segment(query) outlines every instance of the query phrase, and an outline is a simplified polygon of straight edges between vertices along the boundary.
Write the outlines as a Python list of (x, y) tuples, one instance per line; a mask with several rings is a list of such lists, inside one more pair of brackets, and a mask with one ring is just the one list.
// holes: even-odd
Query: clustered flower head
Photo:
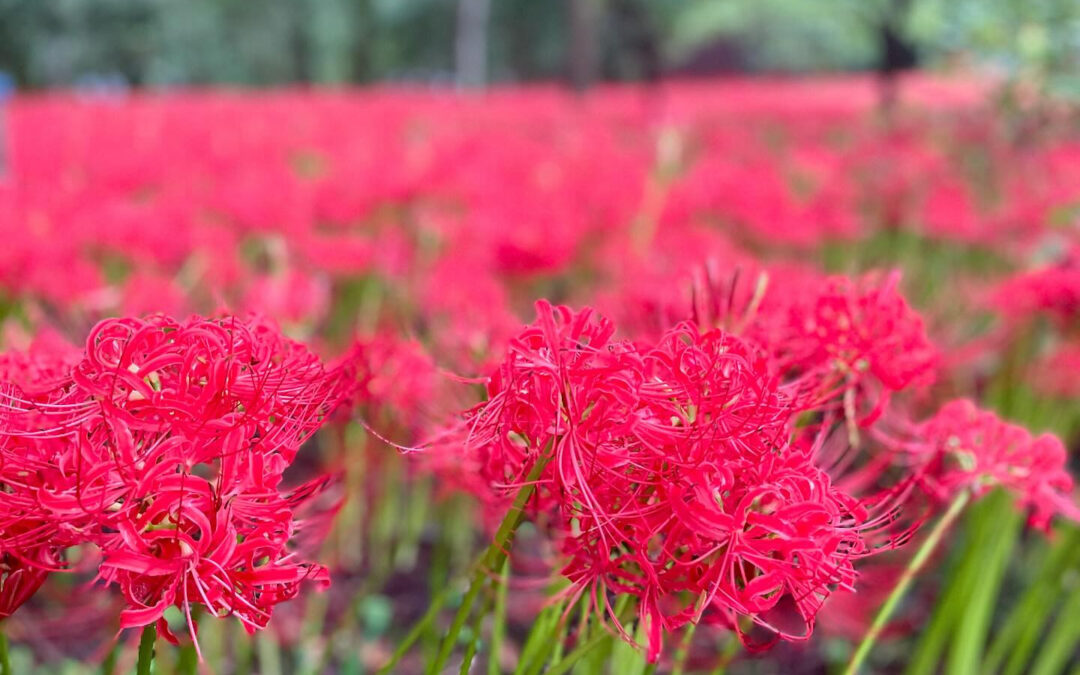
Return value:
[(1019, 272), (999, 284), (992, 293), (991, 300), (1004, 316), (1013, 320), (1026, 318), (1038, 314), (1045, 314), (1063, 326), (1075, 325), (1076, 318), (1080, 312), (1080, 246), (1072, 246), (1056, 263)]
[(969, 399), (958, 399), (945, 404), (937, 413), (914, 430), (913, 451), (929, 465), (923, 476), (929, 489), (937, 496), (947, 499), (960, 490), (971, 490), (979, 495), (994, 487), (1004, 487), (1016, 496), (1020, 506), (1031, 509), (1030, 524), (1047, 530), (1052, 516), (1061, 515), (1080, 522), (1080, 510), (1072, 499), (1073, 480), (1066, 468), (1067, 452), (1061, 441), (1051, 434), (1032, 435), (1026, 428), (1004, 421), (992, 412), (980, 409)]
[[(855, 278), (840, 275), (824, 276), (812, 269), (793, 265), (767, 265), (742, 260), (727, 268), (713, 260), (692, 270), (688, 292), (672, 299), (670, 290), (657, 286), (657, 298), (625, 305), (636, 305), (659, 306), (660, 321), (670, 326), (687, 320), (704, 329), (722, 328), (756, 343), (767, 354), (782, 380), (799, 382), (803, 406), (820, 407), (836, 401), (846, 402), (863, 426), (871, 424), (887, 409), (891, 393), (933, 384), (941, 361), (938, 350), (928, 336), (924, 322), (899, 291), (900, 273), (871, 273)], [(632, 317), (631, 325), (641, 325), (640, 317)]]
[(314, 354), (261, 321), (232, 318), (176, 320), (157, 317), (102, 320), (89, 334), (85, 348), (4, 356), (0, 410), (0, 488), (5, 498), (0, 517), (0, 618), (25, 601), (48, 572), (64, 569), (63, 549), (90, 544), (100, 551), (99, 580), (121, 591), (127, 607), (121, 613), (121, 628), (155, 623), (166, 636), (175, 640), (162, 615), (169, 605), (182, 609), (193, 635), (192, 608), (198, 604), (214, 616), (236, 616), (250, 632), (266, 625), (275, 604), (295, 596), (302, 580), (329, 581), (324, 567), (298, 559), (292, 545), (303, 525), (294, 515), (323, 479), (289, 492), (282, 492), (282, 475), (306, 440), (349, 393), (356, 377), (346, 364), (327, 369)]
[[(570, 594), (589, 593), (594, 608), (613, 616), (612, 594), (636, 595), (640, 620), (647, 630), (649, 659), (658, 659), (664, 634), (689, 622), (719, 621), (736, 631), (747, 645), (758, 646), (749, 631), (756, 624), (771, 636), (765, 641), (806, 639), (811, 634), (816, 614), (832, 590), (854, 586), (854, 561), (903, 539), (886, 536), (893, 518), (889, 494), (851, 495), (840, 489), (818, 459), (836, 414), (807, 408), (806, 382), (782, 378), (768, 349), (718, 328), (704, 331), (689, 323), (677, 324), (651, 343), (615, 339), (614, 324), (587, 309), (579, 312), (539, 302), (536, 321), (511, 341), (506, 358), (488, 381), (488, 400), (467, 413), (463, 424), (438, 446), (457, 456), (460, 480), (504, 510), (508, 498), (539, 462), (550, 460), (541, 474), (530, 510), (540, 519), (548, 520), (565, 558), (562, 573), (573, 583)], [(817, 415), (813, 424), (799, 420)]]
[(801, 278), (800, 292), (789, 292), (785, 284), (773, 284), (745, 327), (745, 334), (769, 351), (777, 367), (787, 379), (802, 382), (801, 395), (808, 397), (807, 406), (818, 407), (847, 396), (846, 402), (863, 426), (873, 423), (885, 410), (892, 393), (932, 383), (937, 369), (939, 354), (928, 337), (922, 320), (898, 291), (899, 273), (885, 275), (870, 274), (859, 278), (839, 276)]

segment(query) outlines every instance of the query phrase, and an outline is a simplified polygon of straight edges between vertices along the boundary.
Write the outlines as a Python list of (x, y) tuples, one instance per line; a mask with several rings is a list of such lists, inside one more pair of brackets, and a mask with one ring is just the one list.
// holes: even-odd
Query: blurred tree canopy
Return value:
[(1080, 1), (1063, 0), (262, 0), (0, 0), (0, 67), (25, 87), (81, 86), (258, 85), (301, 83), (331, 84), (388, 80), (472, 84), (563, 79), (582, 87), (596, 80), (640, 80), (667, 74), (689, 75), (722, 72), (795, 72), (876, 69), (884, 73), (917, 65), (933, 65), (960, 59), (989, 64), (1009, 76), (1024, 76), (1056, 90), (1080, 93)]

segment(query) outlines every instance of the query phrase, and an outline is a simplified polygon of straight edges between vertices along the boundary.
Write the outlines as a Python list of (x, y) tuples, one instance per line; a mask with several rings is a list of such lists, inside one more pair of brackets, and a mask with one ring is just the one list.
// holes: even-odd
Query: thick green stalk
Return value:
[(537, 481), (551, 458), (547, 448), (539, 457), (518, 492), (512, 505), (497, 530), (494, 539), (483, 555), (460, 607), (443, 639), (440, 650), (426, 672), (430, 675), (441, 673), (455, 646), (459, 635), (467, 620), (478, 595), (485, 584), (491, 570), (499, 570), (507, 557), (512, 538), (523, 517), (525, 507), (535, 490)]
[[(979, 581), (978, 567), (980, 556), (971, 555), (969, 551), (975, 551), (972, 542), (976, 522), (968, 522), (965, 527), (967, 537), (963, 547), (946, 571), (942, 584), (943, 591), (937, 601), (930, 620), (913, 652), (909, 657), (904, 671), (905, 675), (935, 675), (940, 672), (939, 662), (956, 625), (961, 621), (973, 585)], [(967, 518), (972, 521), (978, 519)]]
[(198, 667), (198, 654), (193, 645), (189, 644), (180, 648), (178, 662), (176, 668), (176, 675), (196, 675)]
[(157, 636), (155, 624), (151, 623), (143, 628), (138, 649), (137, 675), (150, 675), (154, 658), (155, 645)]
[(1005, 675), (1022, 675), (1030, 665), (1032, 656), (1048, 632), (1048, 626), (1058, 605), (1057, 600), (1061, 593), (1064, 574), (1080, 565), (1080, 530), (1069, 526), (1055, 545), (1047, 547), (1048, 554), (1043, 556), (1041, 565), (1031, 578), (1036, 580), (1014, 606), (1000, 629), (995, 632), (994, 639), (983, 663), (987, 672), (1001, 673)]
[[(491, 613), (494, 601), (494, 597), (489, 593), (481, 610), (474, 619), (470, 629), (470, 637), (462, 663), (459, 671), (461, 675), (469, 675), (472, 663), (480, 647), (484, 618)], [(501, 579), (501, 575), (492, 581), (492, 585), (497, 585)]]
[(469, 642), (459, 670), (459, 675), (467, 675), (470, 671), (473, 660), (476, 654), (479, 642), (479, 635), (473, 635)]
[(191, 625), (192, 629), (190, 637), (191, 642), (180, 647), (175, 670), (176, 675), (196, 675), (198, 669), (199, 657), (199, 651), (196, 647), (196, 636), (199, 632), (198, 627), (200, 622), (199, 620), (201, 615), (200, 606), (197, 605), (188, 609), (191, 614)]
[(0, 629), (0, 675), (13, 675), (13, 672), (10, 660), (8, 640), (5, 633)]
[(232, 622), (232, 629), (229, 641), (233, 656), (234, 667), (233, 671), (235, 675), (250, 675), (253, 668), (253, 653), (252, 642), (241, 622)]
[(961, 513), (970, 499), (970, 491), (964, 490), (958, 494), (911, 559), (897, 583), (876, 616), (871, 626), (856, 650), (844, 671), (844, 675), (855, 675), (864, 663), (881, 632), (915, 578), (926, 563), (945, 533)]
[(570, 623), (569, 616), (569, 612), (572, 607), (572, 605), (565, 608), (565, 616), (561, 616), (556, 637), (550, 655), (550, 662), (556, 662), (562, 658), (565, 650), (566, 638)]
[(523, 648), (515, 675), (539, 675), (543, 670), (546, 663), (561, 658), (561, 653), (557, 658), (552, 655), (565, 638), (565, 631), (567, 623), (565, 619), (565, 601), (561, 600), (557, 603), (549, 606), (538, 618)]
[(1064, 672), (1075, 653), (1075, 647), (1080, 635), (1080, 592), (1073, 592), (1059, 612), (1049, 633), (1045, 635), (1043, 643), (1035, 660), (1028, 671), (1032, 675), (1051, 675)]
[(500, 584), (496, 592), (490, 650), (489, 648), (488, 675), (500, 675), (501, 669), (499, 661), (502, 649), (502, 643), (505, 638), (507, 601), (509, 578), (509, 561), (503, 562), (500, 578)]

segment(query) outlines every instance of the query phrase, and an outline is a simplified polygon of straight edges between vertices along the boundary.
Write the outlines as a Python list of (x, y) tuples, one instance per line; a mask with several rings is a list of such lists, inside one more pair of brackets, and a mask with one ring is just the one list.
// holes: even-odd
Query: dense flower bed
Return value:
[[(429, 671), (483, 656), (490, 670), (602, 672), (617, 657), (611, 634), (641, 647), (639, 660), (680, 671), (797, 641), (807, 669), (839, 660), (827, 641), (876, 643), (888, 617), (871, 620), (887, 594), (898, 601), (918, 571), (942, 579), (934, 549), (951, 532), (1019, 512), (1038, 530), (1079, 519), (1063, 440), (1018, 422), (1073, 440), (1080, 305), (1080, 139), (1066, 116), (1036, 130), (985, 105), (985, 87), (918, 78), (904, 80), (898, 109), (880, 112), (871, 80), (733, 81), (602, 89), (581, 97), (542, 87), (471, 95), (388, 89), (363, 92), (197, 92), (101, 99), (61, 93), (17, 99), (7, 112), (11, 153), (0, 194), (0, 521), (0, 625), (46, 660), (51, 611), (90, 615), (105, 629), (96, 658), (136, 658), (131, 628), (146, 626), (199, 652), (176, 667), (233, 668), (242, 657), (193, 641), (230, 615), (250, 632), (268, 627), (296, 664), (420, 669), (410, 641), (424, 637)], [(389, 601), (392, 622), (359, 643), (401, 647), (367, 654), (351, 636), (375, 597)], [(410, 605), (393, 586), (401, 577), (432, 582), (409, 634)], [(937, 616), (946, 610), (925, 588), (905, 611)], [(320, 605), (301, 590), (338, 582), (345, 589)], [(975, 538), (948, 549), (960, 559), (982, 555)], [(471, 568), (459, 559), (481, 541), (492, 543)], [(85, 584), (86, 593), (58, 599), (54, 585)], [(467, 571), (474, 577), (460, 602), (448, 596)], [(507, 597), (536, 609), (527, 619), (508, 611)], [(987, 497), (995, 489), (1013, 495), (1005, 511)], [(782, 647), (762, 657), (795, 669)], [(20, 629), (23, 614), (41, 623), (37, 636)], [(454, 600), (453, 621), (439, 609)]]

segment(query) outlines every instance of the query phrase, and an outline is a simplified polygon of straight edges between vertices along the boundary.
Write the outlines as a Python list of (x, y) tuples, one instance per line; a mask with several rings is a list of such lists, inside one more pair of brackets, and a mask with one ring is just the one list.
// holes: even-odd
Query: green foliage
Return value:
[(1080, 58), (1080, 4), (1073, 0), (920, 0), (913, 15), (912, 34), (928, 52), (939, 58), (962, 55), (990, 64), (1008, 78), (1034, 84), (1038, 88), (1059, 96), (1080, 97), (1080, 77), (1077, 70)]
[[(690, 3), (675, 15), (667, 47), (671, 59), (676, 62), (711, 42), (719, 39), (729, 41), (745, 53), (745, 63), (751, 70), (785, 71), (849, 70), (873, 67), (879, 55), (871, 27), (863, 22), (858, 12), (840, 2), (821, 3), (781, 0), (761, 0), (756, 2)], [(822, 11), (821, 4), (834, 4), (837, 11)]]
[[(1068, 0), (570, 0), (562, 2), (492, 1), (488, 33), (489, 72), (493, 81), (548, 80), (567, 75), (571, 29), (568, 8), (572, 2), (593, 2), (597, 18), (589, 33), (599, 52), (599, 74), (614, 79), (637, 79), (649, 74), (644, 62), (654, 53), (662, 70), (678, 71), (698, 54), (720, 44), (734, 56), (732, 65), (754, 71), (796, 72), (876, 68), (883, 62), (883, 32), (888, 26), (929, 65), (964, 55), (995, 65), (1007, 75), (1029, 78), (1056, 92), (1080, 94), (1080, 79), (1075, 75), (1080, 51), (1080, 3)], [(388, 80), (450, 82), (454, 78), (457, 0), (190, 0), (180, 3), (163, 0), (0, 0), (0, 66), (26, 86), (109, 85), (163, 86), (182, 84), (276, 85), (304, 82), (328, 84)]]

